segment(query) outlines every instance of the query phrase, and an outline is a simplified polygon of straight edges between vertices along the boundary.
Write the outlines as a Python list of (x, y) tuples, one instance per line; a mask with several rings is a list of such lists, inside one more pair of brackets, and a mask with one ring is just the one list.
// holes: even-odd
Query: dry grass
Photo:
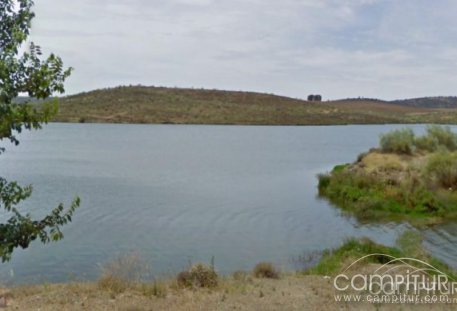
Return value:
[(98, 287), (102, 290), (109, 291), (116, 294), (124, 292), (128, 288), (132, 287), (133, 284), (137, 284), (141, 282), (143, 277), (149, 277), (149, 267), (145, 264), (137, 253), (129, 253), (118, 257), (114, 260), (106, 263), (102, 266), (102, 274), (97, 283)]
[(380, 305), (343, 303), (334, 301), (334, 291), (331, 279), (321, 276), (307, 276), (287, 275), (280, 279), (263, 279), (237, 280), (230, 278), (223, 279), (215, 289), (209, 290), (204, 288), (196, 289), (177, 288), (174, 281), (162, 283), (165, 295), (151, 295), (148, 291), (144, 291), (141, 286), (134, 286), (127, 289), (122, 293), (115, 295), (100, 289), (97, 284), (91, 283), (56, 284), (13, 288), (9, 290), (8, 309), (15, 310), (120, 310), (174, 310), (178, 311), (207, 310), (333, 310), (453, 310), (453, 305)]
[(403, 156), (396, 154), (376, 152), (370, 152), (366, 156), (362, 158), (361, 163), (364, 167), (367, 172), (393, 170), (400, 170), (406, 168), (408, 165), (408, 160)]

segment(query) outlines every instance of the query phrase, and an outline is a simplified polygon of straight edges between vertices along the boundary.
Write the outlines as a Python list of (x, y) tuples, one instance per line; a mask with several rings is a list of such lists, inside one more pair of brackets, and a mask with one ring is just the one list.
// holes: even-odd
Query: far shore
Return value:
[(454, 104), (457, 108), (455, 97), (400, 101), (387, 101), (359, 98), (355, 99), (311, 101), (269, 94), (214, 90), (132, 86), (122, 86), (120, 87), (97, 90), (59, 98), (59, 112), (52, 121), (80, 123), (118, 123), (151, 124), (197, 124), (220, 125), (341, 125), (352, 124), (413, 124), (422, 123), (457, 124), (457, 115)]

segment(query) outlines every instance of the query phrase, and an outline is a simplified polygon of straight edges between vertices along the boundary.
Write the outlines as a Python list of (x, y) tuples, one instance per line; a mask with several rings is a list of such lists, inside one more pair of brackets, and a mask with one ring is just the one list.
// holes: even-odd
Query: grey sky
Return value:
[(326, 99), (363, 96), (390, 99), (442, 95), (457, 95), (457, 1), (449, 0), (241, 0), (132, 0), (128, 1), (104, 0), (35, 0), (36, 17), (33, 25), (31, 39), (41, 47), (45, 53), (54, 52), (63, 58), (64, 63), (76, 69), (66, 85), (67, 94), (113, 86), (134, 84), (240, 90), (266, 92), (302, 98), (311, 93), (320, 93)]

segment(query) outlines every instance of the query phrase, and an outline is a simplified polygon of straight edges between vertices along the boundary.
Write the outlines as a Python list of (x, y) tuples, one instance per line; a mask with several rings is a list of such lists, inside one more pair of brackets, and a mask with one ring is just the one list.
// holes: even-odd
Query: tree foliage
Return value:
[[(0, 0), (0, 140), (8, 140), (17, 145), (19, 142), (15, 135), (23, 130), (39, 129), (42, 123), (46, 123), (57, 111), (56, 103), (49, 103), (39, 108), (30, 104), (20, 104), (12, 102), (19, 94), (26, 93), (31, 97), (39, 99), (46, 99), (54, 93), (64, 93), (64, 80), (70, 75), (72, 68), (64, 68), (61, 58), (53, 54), (43, 58), (41, 48), (33, 43), (26, 45), (34, 15), (32, 11), (33, 1), (29, 0)], [(0, 220), (4, 221), (0, 226), (0, 257), (3, 262), (10, 259), (13, 251), (18, 247), (27, 248), (32, 241), (38, 238), (44, 243), (58, 240), (62, 238), (61, 226), (72, 220), (72, 216), (75, 210), (79, 205), (79, 198), (76, 198), (67, 210), (62, 204), (55, 208), (45, 217), (35, 221), (29, 213), (24, 214), (20, 212), (18, 206), (21, 202), (30, 197), (32, 190), (31, 186), (22, 187), (17, 182), (9, 182), (5, 179), (0, 177)], [(0, 148), (0, 154), (5, 149)]]
[(308, 95), (307, 100), (310, 101), (320, 101), (318, 102), (322, 101), (322, 96), (320, 95), (316, 95), (310, 94), (312, 95)]

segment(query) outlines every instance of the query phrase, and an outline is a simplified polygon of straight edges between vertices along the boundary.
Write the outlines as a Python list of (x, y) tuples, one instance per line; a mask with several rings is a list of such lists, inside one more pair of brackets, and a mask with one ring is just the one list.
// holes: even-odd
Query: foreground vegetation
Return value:
[[(26, 93), (28, 97), (43, 101), (48, 100), (53, 93), (64, 93), (64, 83), (71, 73), (72, 68), (64, 68), (61, 58), (54, 54), (44, 57), (39, 46), (28, 40), (32, 21), (35, 16), (33, 9), (33, 0), (16, 1), (10, 0), (2, 0), (0, 4), (0, 139), (0, 154), (5, 151), (5, 141), (11, 142), (14, 146), (19, 144), (18, 134), (25, 130), (40, 129), (42, 124), (47, 122), (57, 113), (57, 106), (49, 102), (41, 104), (39, 108), (25, 103), (20, 103), (13, 101), (22, 93)], [(79, 197), (75, 199), (66, 210), (61, 203), (46, 214), (41, 213), (41, 218), (34, 218), (28, 209), (23, 208), (22, 204), (32, 195), (32, 185), (21, 186), (15, 181), (9, 181), (0, 175), (0, 260), (4, 262), (10, 260), (15, 250), (19, 248), (26, 249), (34, 241), (40, 241), (46, 243), (63, 239), (62, 227), (72, 220), (73, 214), (80, 203)]]
[(398, 123), (457, 123), (457, 114), (454, 109), (444, 108), (427, 108), (403, 105), (377, 100), (359, 99), (335, 101), (313, 102), (268, 94), (228, 91), (135, 86), (98, 90), (61, 98), (59, 112), (53, 121), (66, 122), (136, 123), (211, 124), (281, 125), (308, 125)]
[[(333, 310), (337, 309), (350, 310), (377, 310), (382, 307), (407, 310), (413, 307), (406, 305), (354, 304), (342, 302), (336, 302), (334, 298), (335, 292), (331, 279), (350, 263), (364, 255), (376, 253), (381, 253), (398, 257), (410, 256), (426, 261), (452, 277), (454, 273), (446, 265), (431, 257), (422, 249), (420, 236), (413, 232), (405, 232), (397, 242), (397, 248), (383, 246), (366, 239), (357, 240), (351, 239), (338, 248), (324, 252), (320, 264), (310, 269), (293, 273), (282, 273), (270, 263), (263, 262), (255, 266), (251, 272), (238, 271), (229, 276), (219, 276), (213, 266), (204, 264), (195, 264), (171, 279), (148, 281), (141, 281), (141, 276), (144, 266), (137, 257), (130, 255), (115, 260), (104, 267), (102, 275), (97, 282), (85, 283), (50, 284), (26, 286), (0, 290), (0, 296), (11, 309), (28, 310), (34, 309), (47, 310), (208, 310)], [(373, 256), (356, 267), (358, 272), (386, 263), (388, 258), (381, 256)], [(427, 308), (443, 309), (443, 305), (427, 305)]]
[(319, 276), (306, 276), (294, 274), (282, 274), (270, 263), (260, 263), (250, 272), (238, 271), (229, 276), (218, 275), (213, 266), (200, 263), (193, 265), (173, 278), (162, 280), (145, 281), (141, 280), (144, 265), (135, 257), (129, 255), (106, 265), (98, 282), (57, 284), (48, 284), (18, 287), (0, 290), (0, 298), (5, 297), (7, 306), (13, 309), (26, 310), (38, 309), (43, 310), (300, 310), (315, 309), (320, 305), (322, 310), (333, 310), (336, 304), (331, 300), (332, 290), (329, 281)]
[(330, 173), (319, 175), (319, 195), (328, 198), (338, 206), (351, 213), (361, 220), (407, 220), (414, 224), (429, 224), (457, 218), (457, 135), (451, 131), (449, 127), (441, 127), (436, 125), (427, 127), (427, 133), (423, 136), (416, 137), (410, 129), (397, 130), (383, 135), (380, 140), (380, 147), (360, 155), (355, 163), (336, 166)]
[(382, 265), (388, 263), (393, 258), (412, 258), (424, 261), (451, 277), (455, 279), (457, 275), (455, 271), (442, 261), (432, 256), (422, 248), (422, 237), (417, 231), (406, 231), (398, 237), (395, 247), (390, 247), (378, 244), (367, 238), (357, 239), (349, 239), (341, 246), (335, 249), (324, 251), (321, 259), (318, 264), (304, 271), (305, 275), (326, 275), (333, 276), (339, 273), (356, 260), (366, 255), (373, 254), (378, 254), (367, 258), (360, 264), (365, 265), (369, 264)]

